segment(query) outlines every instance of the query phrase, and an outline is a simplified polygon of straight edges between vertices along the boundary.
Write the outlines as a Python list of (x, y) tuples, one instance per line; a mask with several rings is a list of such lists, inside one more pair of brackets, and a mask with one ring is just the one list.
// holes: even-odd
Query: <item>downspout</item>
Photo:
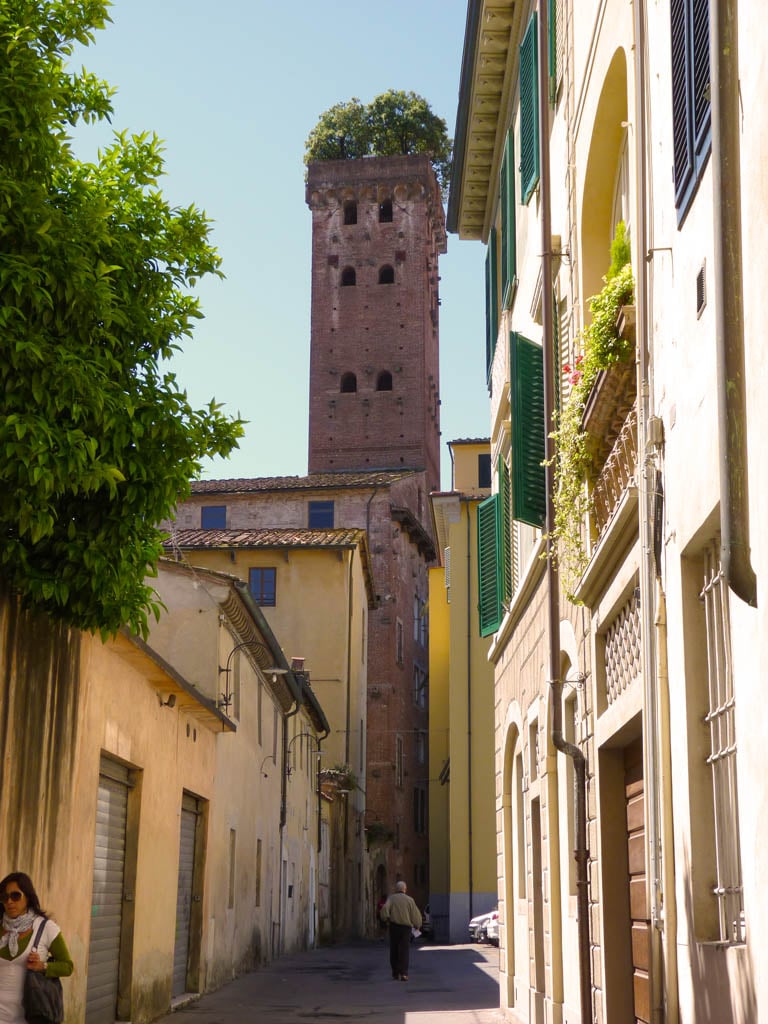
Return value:
[(721, 562), (724, 576), (734, 594), (753, 607), (757, 606), (756, 577), (750, 561), (744, 347), (740, 156), (739, 134), (741, 117), (739, 100), (737, 15), (735, 0), (714, 0), (711, 20), (711, 67), (710, 71), (714, 218), (714, 267), (716, 312), (718, 429), (720, 478)]
[(580, 748), (564, 739), (562, 728), (562, 681), (560, 677), (559, 584), (554, 537), (555, 524), (554, 505), (554, 442), (552, 436), (554, 428), (554, 350), (551, 232), (551, 197), (549, 151), (548, 26), (548, 3), (540, 3), (538, 35), (538, 86), (542, 291), (543, 358), (545, 430), (545, 479), (546, 501), (545, 526), (548, 599), (547, 610), (549, 648), (548, 661), (548, 675), (552, 693), (552, 716), (551, 739), (556, 749), (573, 760), (574, 772), (575, 857), (577, 869), (577, 907), (581, 1024), (591, 1024), (592, 985), (589, 919), (586, 784), (586, 760)]
[(474, 917), (473, 906), (474, 886), (473, 867), (472, 768), (472, 707), (471, 638), (472, 634), (471, 625), (471, 572), (472, 568), (471, 549), (471, 504), (466, 502), (467, 520), (466, 534), (467, 556), (466, 642), (467, 650), (466, 667), (467, 677), (467, 782), (468, 842), (468, 878), (469, 918)]
[(644, 0), (634, 0), (634, 17), (636, 232), (635, 302), (636, 308), (638, 423), (638, 528), (641, 552), (639, 573), (643, 695), (643, 765), (647, 839), (648, 901), (647, 913), (650, 920), (650, 967), (649, 976), (651, 1023), (656, 1024), (663, 1019), (663, 922), (661, 908), (661, 856), (659, 824), (658, 759), (658, 723), (655, 645), (655, 573), (653, 540), (654, 518), (653, 513), (656, 478), (655, 460), (649, 437), (648, 423), (650, 414), (650, 356), (648, 340), (648, 269), (646, 256), (648, 252), (647, 201), (646, 45)]
[[(279, 902), (281, 914), (284, 909), (283, 893), (285, 881), (283, 863), (284, 835), (287, 818), (287, 784), (288, 732), (288, 719), (296, 715), (301, 707), (300, 689), (299, 694), (294, 700), (292, 709), (283, 716), (282, 727), (282, 733), (283, 745), (281, 763), (281, 794), (280, 827), (279, 833), (280, 837), (280, 861)], [(284, 949), (284, 935), (283, 922), (281, 918), (280, 923), (280, 933), (279, 950), (281, 954)]]

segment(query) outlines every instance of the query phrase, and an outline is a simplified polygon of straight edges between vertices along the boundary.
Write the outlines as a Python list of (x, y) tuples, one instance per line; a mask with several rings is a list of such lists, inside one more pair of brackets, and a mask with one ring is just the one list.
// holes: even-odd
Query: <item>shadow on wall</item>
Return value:
[(684, 873), (685, 906), (691, 966), (692, 1012), (690, 1019), (699, 1024), (754, 1024), (757, 1020), (757, 1002), (753, 978), (754, 970), (749, 945), (728, 946), (712, 941), (703, 941), (696, 936), (692, 872), (689, 855), (686, 849)]

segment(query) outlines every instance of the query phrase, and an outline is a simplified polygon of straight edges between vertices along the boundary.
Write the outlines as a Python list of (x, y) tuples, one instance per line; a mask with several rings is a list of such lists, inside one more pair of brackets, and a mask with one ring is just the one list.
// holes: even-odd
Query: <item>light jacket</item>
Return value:
[(381, 917), (384, 922), (402, 925), (408, 925), (419, 930), (422, 923), (422, 916), (413, 899), (405, 893), (395, 892), (388, 897), (381, 911)]

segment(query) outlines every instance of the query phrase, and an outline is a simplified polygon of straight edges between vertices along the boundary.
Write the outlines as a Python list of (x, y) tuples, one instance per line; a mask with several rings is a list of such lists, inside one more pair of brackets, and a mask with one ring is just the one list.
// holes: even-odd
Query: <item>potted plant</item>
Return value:
[(591, 484), (595, 465), (610, 433), (605, 424), (615, 416), (621, 394), (626, 397), (626, 384), (633, 379), (634, 332), (623, 328), (633, 318), (627, 310), (634, 298), (634, 281), (630, 259), (630, 249), (624, 222), (619, 222), (611, 249), (611, 265), (604, 279), (604, 288), (588, 302), (592, 319), (579, 335), (581, 351), (573, 366), (565, 365), (562, 371), (571, 387), (570, 396), (556, 417), (554, 433), (555, 449), (554, 531), (558, 547), (558, 562), (564, 589), (570, 599), (587, 563), (587, 553), (583, 538), (584, 521), (591, 508)]

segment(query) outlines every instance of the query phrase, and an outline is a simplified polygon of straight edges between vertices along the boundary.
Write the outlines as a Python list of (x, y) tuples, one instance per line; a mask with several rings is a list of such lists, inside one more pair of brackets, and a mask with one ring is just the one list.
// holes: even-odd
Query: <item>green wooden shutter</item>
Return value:
[(502, 234), (501, 243), (502, 302), (505, 309), (511, 304), (513, 284), (516, 274), (516, 239), (514, 153), (513, 133), (511, 128), (507, 136), (501, 174), (501, 193), (500, 197)]
[(546, 494), (544, 469), (545, 443), (543, 353), (540, 346), (512, 331), (510, 335), (510, 371), (512, 479), (512, 517), (533, 526), (543, 527), (546, 507)]
[(480, 635), (487, 636), (495, 632), (501, 623), (503, 611), (502, 606), (502, 586), (500, 548), (500, 526), (499, 497), (496, 493), (484, 501), (478, 506), (477, 523), (478, 563), (478, 599)]
[(548, 5), (548, 49), (549, 65), (548, 69), (549, 83), (549, 99), (550, 105), (554, 106), (556, 102), (558, 73), (557, 62), (557, 20), (558, 0), (549, 0)]
[(485, 271), (486, 295), (486, 361), (487, 379), (490, 379), (491, 368), (496, 347), (499, 323), (498, 282), (497, 243), (497, 230), (493, 227), (490, 233), (486, 258)]
[(557, 297), (557, 292), (553, 288), (553, 333), (552, 358), (555, 413), (559, 416), (561, 408), (561, 402), (563, 377), (561, 349), (561, 338), (560, 309)]
[(521, 200), (523, 204), (527, 204), (539, 179), (539, 127), (538, 102), (537, 14), (533, 12), (520, 49), (519, 77), (520, 81), (520, 150)]
[(511, 488), (509, 470), (505, 462), (500, 459), (499, 466), (500, 527), (501, 536), (502, 572), (502, 594), (503, 600), (510, 601), (513, 591), (513, 575), (511, 537), (512, 526), (511, 505)]

